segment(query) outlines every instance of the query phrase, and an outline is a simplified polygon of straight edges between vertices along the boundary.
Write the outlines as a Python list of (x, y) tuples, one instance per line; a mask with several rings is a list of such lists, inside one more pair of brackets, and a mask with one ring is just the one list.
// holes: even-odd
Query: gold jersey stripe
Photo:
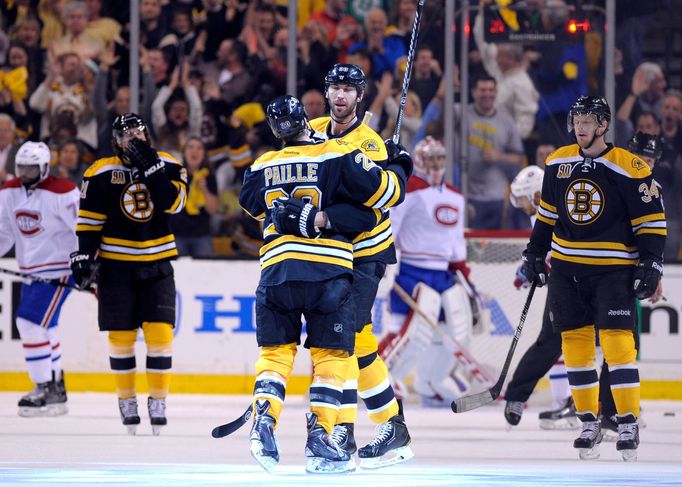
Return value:
[(553, 213), (557, 213), (557, 209), (556, 207), (549, 204), (543, 200), (540, 201), (540, 206), (552, 212)]
[(390, 218), (387, 218), (386, 220), (379, 224), (371, 230), (367, 232), (360, 233), (353, 241), (353, 245), (373, 237), (381, 233), (391, 226)]
[(330, 264), (341, 266), (349, 269), (353, 268), (352, 260), (349, 260), (340, 258), (321, 256), (316, 254), (312, 254), (296, 252), (285, 252), (262, 263), (261, 270), (285, 260), (300, 260), (308, 262)]
[(667, 236), (667, 229), (663, 228), (641, 228), (635, 232), (635, 235), (648, 234), (654, 234), (658, 235)]
[(645, 222), (648, 222), (658, 220), (665, 220), (665, 214), (663, 213), (654, 213), (656, 214), (651, 214), (647, 215), (631, 220), (631, 224), (633, 227)]
[(388, 177), (394, 181), (395, 189), (394, 194), (384, 206), (384, 208), (390, 208), (394, 206), (400, 197), (401, 194), (400, 187), (397, 175), (391, 171), (387, 171)]
[(152, 240), (140, 241), (136, 241), (118, 238), (103, 236), (102, 241), (103, 244), (125, 246), (133, 248), (146, 248), (155, 246), (175, 241), (174, 240), (174, 234), (170, 234), (163, 237), (156, 239)]
[(334, 247), (352, 252), (352, 244), (350, 243), (329, 239), (322, 238), (312, 239), (308, 239), (289, 235), (285, 235), (265, 245), (261, 249), (261, 255), (274, 248), (286, 243), (294, 243), (319, 247)]
[(78, 217), (82, 217), (95, 219), (100, 220), (105, 220), (107, 219), (107, 215), (86, 210), (82, 209), (79, 209), (78, 213)]
[(99, 250), (99, 256), (104, 259), (123, 261), (147, 262), (151, 261), (160, 260), (167, 258), (174, 257), (178, 255), (177, 249), (176, 248), (155, 254), (135, 255), (111, 252)]
[(174, 202), (170, 208), (165, 212), (172, 214), (179, 213), (177, 212), (181, 211), (186, 199), (186, 186), (184, 183), (177, 181), (171, 181), (178, 191), (178, 194)]
[(103, 225), (96, 225), (78, 224), (76, 227), (76, 232), (89, 231), (100, 231), (103, 229)]
[(536, 219), (551, 226), (553, 226), (556, 224), (556, 220), (550, 219), (549, 219), (545, 217), (539, 213), (536, 213)]
[(353, 253), (355, 259), (356, 258), (365, 257), (377, 254), (382, 251), (390, 247), (390, 245), (394, 243), (394, 238), (392, 234), (389, 238), (383, 241), (379, 244), (373, 247), (368, 247)]
[(634, 265), (637, 263), (637, 259), (604, 258), (605, 259), (596, 258), (569, 256), (560, 253), (552, 249), (551, 253), (551, 257), (559, 260), (581, 264), (598, 265)]
[(636, 246), (629, 246), (616, 242), (582, 242), (568, 241), (560, 238), (555, 235), (551, 239), (563, 247), (578, 249), (596, 249), (619, 250), (623, 250), (629, 252), (634, 252), (638, 250)]
[(376, 192), (363, 204), (366, 206), (371, 207), (384, 196), (388, 186), (388, 177), (387, 172), (381, 172), (381, 180), (380, 185)]

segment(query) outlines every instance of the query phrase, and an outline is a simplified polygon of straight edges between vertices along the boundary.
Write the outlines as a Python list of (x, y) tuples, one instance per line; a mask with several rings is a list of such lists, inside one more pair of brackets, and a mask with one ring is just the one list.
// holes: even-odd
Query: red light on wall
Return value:
[(505, 25), (503, 21), (499, 19), (493, 19), (490, 24), (489, 31), (489, 33), (494, 34), (500, 34), (504, 33), (505, 29)]
[(571, 34), (575, 34), (579, 32), (585, 33), (590, 31), (590, 24), (589, 20), (585, 20), (580, 22), (575, 20), (576, 19), (571, 19), (567, 25), (567, 31)]

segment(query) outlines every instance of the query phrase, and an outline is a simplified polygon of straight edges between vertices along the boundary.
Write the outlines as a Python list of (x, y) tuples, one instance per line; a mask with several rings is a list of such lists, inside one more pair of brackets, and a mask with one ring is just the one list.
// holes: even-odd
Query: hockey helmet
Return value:
[(276, 137), (283, 140), (290, 139), (297, 136), (308, 127), (307, 120), (307, 116), (303, 104), (295, 97), (289, 95), (285, 95), (277, 98), (268, 105), (266, 111), (269, 126)]
[(115, 152), (121, 159), (125, 163), (129, 162), (123, 153), (123, 147), (126, 140), (126, 134), (129, 138), (133, 133), (142, 133), (147, 143), (152, 144), (147, 125), (141, 117), (134, 113), (126, 113), (115, 118), (112, 128), (113, 135), (112, 144)]
[(543, 169), (535, 165), (531, 165), (521, 170), (516, 176), (511, 183), (510, 200), (511, 204), (517, 208), (521, 208), (521, 199), (527, 198), (535, 208), (535, 193), (541, 192), (544, 173)]
[(627, 146), (627, 150), (634, 154), (641, 156), (649, 157), (657, 161), (661, 157), (663, 150), (661, 142), (658, 136), (644, 133), (642, 132), (636, 132), (628, 142)]
[(336, 84), (343, 84), (355, 86), (358, 92), (364, 92), (366, 89), (366, 76), (360, 67), (354, 64), (346, 64), (336, 63), (325, 77), (325, 91), (328, 89), (329, 85)]
[(579, 115), (595, 115), (598, 124), (601, 125), (605, 122), (610, 124), (611, 118), (611, 111), (607, 101), (605, 98), (597, 96), (582, 96), (573, 104), (569, 112), (567, 120), (567, 128), (569, 133), (572, 133), (574, 129), (574, 116)]
[[(438, 140), (428, 135), (418, 143), (415, 147), (413, 160), (415, 171), (426, 177), (431, 184), (441, 184), (445, 170), (444, 158), (446, 154), (444, 145)], [(433, 158), (443, 158), (443, 160), (436, 168), (426, 160)]]
[(49, 147), (43, 142), (34, 142), (28, 141), (23, 144), (17, 152), (15, 159), (15, 164), (18, 177), (22, 180), (22, 184), (28, 188), (33, 188), (48, 177), (50, 162), (52, 156)]

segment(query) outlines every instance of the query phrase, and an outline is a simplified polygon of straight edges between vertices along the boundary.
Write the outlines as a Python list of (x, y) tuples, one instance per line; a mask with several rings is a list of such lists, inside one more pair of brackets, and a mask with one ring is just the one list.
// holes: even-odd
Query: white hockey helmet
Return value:
[(429, 168), (426, 160), (432, 158), (445, 158), (446, 154), (444, 145), (438, 140), (428, 135), (415, 146), (413, 161), (415, 171), (428, 179), (431, 184), (440, 184), (445, 171), (444, 163), (442, 168), (437, 169)]
[(541, 192), (544, 173), (543, 169), (535, 165), (530, 165), (519, 172), (513, 180), (511, 184), (510, 201), (513, 206), (517, 208), (521, 207), (519, 200), (526, 197), (535, 208), (535, 193)]
[(41, 182), (46, 179), (49, 174), (50, 161), (52, 156), (49, 147), (43, 142), (34, 142), (28, 141), (23, 144), (17, 152), (15, 159), (15, 164), (17, 172), (17, 177), (22, 178), (22, 184), (27, 187), (34, 187)]

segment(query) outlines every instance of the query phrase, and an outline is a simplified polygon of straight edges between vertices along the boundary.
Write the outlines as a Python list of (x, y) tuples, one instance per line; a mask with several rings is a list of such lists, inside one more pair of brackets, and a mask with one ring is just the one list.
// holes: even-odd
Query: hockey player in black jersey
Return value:
[[(619, 438), (616, 446), (626, 461), (635, 460), (639, 439), (637, 419), (639, 415), (640, 391), (633, 330), (636, 323), (635, 298), (646, 299), (656, 293), (662, 273), (662, 258), (667, 230), (660, 192), (646, 163), (634, 154), (606, 143), (604, 137), (611, 119), (610, 109), (603, 97), (579, 97), (569, 112), (568, 129), (575, 134), (576, 144), (560, 148), (547, 158), (540, 205), (530, 241), (523, 255), (526, 276), (539, 286), (549, 283), (548, 298), (552, 323), (561, 330), (562, 349), (578, 417), (582, 422), (582, 434), (573, 442), (583, 459), (599, 458), (598, 448), (602, 438), (598, 416), (599, 383), (595, 366), (596, 332), (611, 373), (611, 388), (616, 406)], [(552, 271), (549, 278), (544, 256), (551, 249)]]
[(170, 155), (153, 149), (146, 124), (138, 115), (127, 113), (116, 118), (113, 127), (113, 143), (116, 156), (98, 160), (85, 172), (81, 190), (81, 199), (76, 230), (79, 242), (78, 250), (71, 255), (71, 267), (74, 279), (78, 285), (84, 287), (95, 280), (98, 291), (98, 318), (100, 330), (109, 332), (110, 363), (114, 376), (121, 418), (130, 434), (134, 434), (139, 423), (135, 383), (136, 362), (134, 349), (138, 328), (142, 328), (147, 349), (146, 368), (149, 387), (148, 409), (153, 432), (157, 436), (166, 422), (165, 410), (171, 375), (172, 346), (175, 317), (175, 287), (173, 269), (169, 261), (178, 255), (169, 223), (169, 215), (181, 211), (185, 204), (187, 189), (187, 174), (181, 164)]
[[(343, 234), (331, 232), (315, 224), (316, 214), (340, 198), (346, 198), (379, 211), (403, 200), (405, 183), (411, 172), (411, 159), (406, 155), (393, 159), (385, 172), (353, 145), (336, 140), (314, 141), (302, 104), (296, 98), (285, 96), (274, 100), (267, 108), (268, 121), (275, 135), (286, 143), (283, 150), (265, 153), (247, 170), (239, 201), (246, 212), (263, 223), (264, 244), (260, 251), (261, 276), (256, 295), (257, 342), (261, 349), (256, 368), (256, 381), (254, 389), (254, 421), (250, 436), (252, 456), (268, 471), (279, 462), (279, 450), (274, 431), (283, 407), (287, 380), (291, 372), (301, 332), (301, 313), (305, 317), (308, 336), (305, 345), (310, 351), (313, 363), (313, 381), (310, 389), (311, 409), (308, 415), (308, 437), (306, 445), (307, 471), (315, 473), (333, 473), (354, 470), (354, 463), (350, 454), (342, 449), (332, 435), (342, 397), (342, 387), (354, 345), (355, 331), (355, 310), (351, 289), (353, 266), (353, 249), (351, 238)], [(298, 210), (297, 219), (287, 216)], [(301, 204), (288, 199), (290, 195)]]

